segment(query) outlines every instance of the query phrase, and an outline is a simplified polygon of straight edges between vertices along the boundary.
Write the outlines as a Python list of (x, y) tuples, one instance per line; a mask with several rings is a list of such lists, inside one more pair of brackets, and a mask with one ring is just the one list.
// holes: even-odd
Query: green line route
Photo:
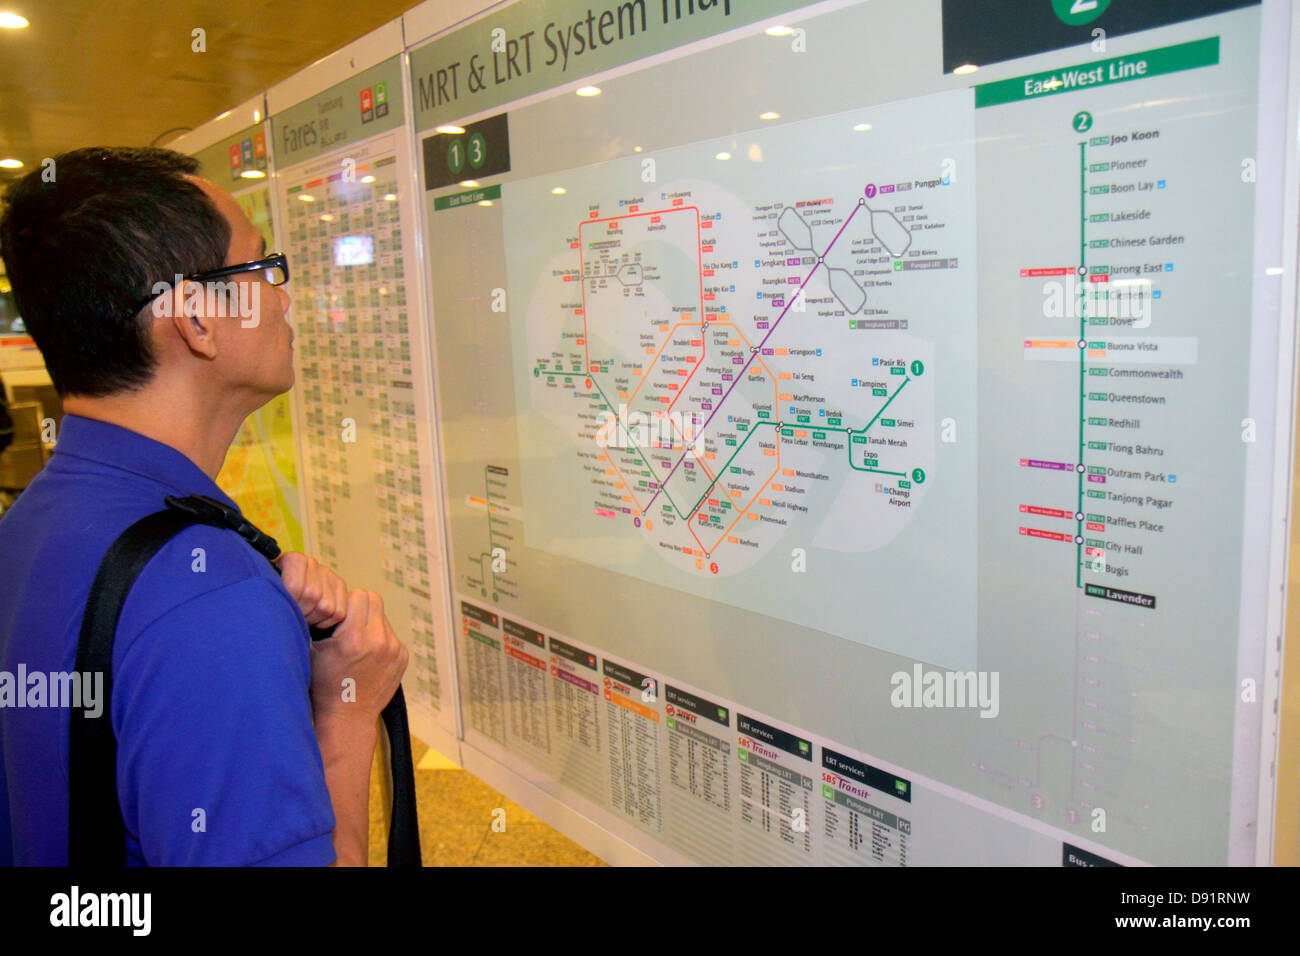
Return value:
[[(846, 447), (850, 466), (853, 470), (907, 478), (907, 473), (855, 466), (852, 459), (852, 436), (865, 434), (912, 378), (908, 375), (866, 425), (857, 430), (835, 426), (806, 426), (817, 431), (836, 431), (845, 433), (850, 437)], [(783, 423), (762, 421), (755, 424), (747, 433), (745, 438), (722, 466), (691, 509), (683, 513), (666, 489), (661, 486), (662, 491), (679, 518), (689, 521), (736, 457), (759, 428), (765, 426), (782, 427)], [(653, 467), (641, 451), (640, 445), (632, 445), (648, 470), (647, 475), (654, 475)], [(612, 412), (612, 405), (595, 377), (591, 375), (590, 379), (599, 392), (607, 407)]]
[(1076, 588), (1082, 588), (1083, 548), (1083, 510), (1084, 486), (1084, 447), (1085, 401), (1086, 327), (1087, 283), (1085, 230), (1086, 218), (1086, 141), (1080, 141), (1080, 225), (1079, 308), (1080, 322), (1079, 355), (1080, 396), (1079, 401), (1079, 446), (1078, 463), (1076, 468), (1078, 483), (1078, 499), (1076, 511)]
[[(490, 466), (484, 466), (484, 486), (485, 490), (484, 499), (485, 512), (487, 520), (489, 543), (489, 551), (482, 553), (478, 556), (478, 562), (480, 566), (480, 579), (486, 584), (487, 575), (483, 574), (483, 557), (489, 558), (487, 568), (492, 577), (492, 587), (495, 593), (497, 586), (496, 572), (492, 564), (495, 557), (496, 548), (492, 530), (492, 496), (490, 491), (488, 478)], [(482, 589), (486, 597), (486, 588)], [(494, 593), (493, 600), (497, 599)]]

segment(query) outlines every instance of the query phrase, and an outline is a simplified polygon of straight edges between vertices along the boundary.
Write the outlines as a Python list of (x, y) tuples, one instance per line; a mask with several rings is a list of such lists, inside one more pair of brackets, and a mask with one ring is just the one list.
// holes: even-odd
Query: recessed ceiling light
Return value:
[(240, 173), (241, 178), (252, 179), (256, 179), (265, 178), (265, 172), (257, 169), (248, 169), (250, 170), (245, 170)]
[(324, 222), (329, 222), (333, 221), (335, 217), (331, 214), (326, 213), (320, 216), (320, 220)]
[(467, 188), (474, 188), (479, 186), (479, 182), (472, 179), (468, 179), (459, 183), (460, 186)]
[(384, 201), (396, 201), (397, 197), (395, 194), (390, 193), (386, 194), (382, 197)]
[(12, 158), (8, 158), (4, 159), (0, 159), (0, 168), (13, 169), (21, 168), (23, 165), (22, 161)]
[(778, 112), (770, 111), (767, 111), (759, 115), (760, 120), (774, 120), (780, 118), (780, 114)]
[(451, 124), (446, 124), (435, 127), (435, 131), (439, 133), (448, 134), (461, 134), (465, 132), (464, 128)]
[(764, 32), (768, 35), (775, 37), (784, 37), (794, 34), (794, 29), (785, 25), (775, 25), (767, 28)]
[(376, 180), (374, 176), (369, 174), (362, 177), (360, 181), (363, 183), (372, 183)]
[(593, 86), (585, 86), (576, 90), (577, 95), (586, 97), (590, 97), (600, 95), (601, 91), (599, 87)]
[(300, 193), (298, 197), (300, 201), (309, 202), (315, 202), (315, 197), (310, 194), (306, 193)]
[(559, 195), (565, 194), (567, 191), (565, 187), (561, 186), (556, 186), (551, 190), (552, 194)]
[(867, 123), (859, 123), (854, 126), (852, 130), (861, 132), (864, 131), (868, 131), (872, 129), (871, 124)]
[(957, 67), (953, 71), (954, 74), (961, 75), (973, 73), (978, 70), (978, 65), (967, 63)]
[(478, 202), (477, 205), (484, 206), (493, 206), (493, 201), (484, 199)]
[(261, 117), (260, 110), (254, 110), (253, 116), (254, 122), (261, 122)]
[(638, 145), (634, 147), (634, 152), (638, 153), (643, 151), (643, 147)]
[(214, 118), (219, 121), (224, 119), (231, 115), (233, 111), (228, 109)]
[(731, 153), (723, 151), (716, 154), (715, 159), (724, 161), (731, 159)]
[(19, 29), (29, 26), (29, 21), (25, 18), (17, 14), (9, 12), (0, 13), (0, 28)]

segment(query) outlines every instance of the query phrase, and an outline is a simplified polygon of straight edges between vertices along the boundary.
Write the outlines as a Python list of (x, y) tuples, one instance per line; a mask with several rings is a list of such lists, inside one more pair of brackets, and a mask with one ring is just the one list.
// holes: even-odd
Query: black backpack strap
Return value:
[[(128, 593), (139, 575), (164, 544), (185, 528), (200, 523), (236, 531), (271, 562), (280, 555), (278, 543), (246, 520), (241, 513), (208, 496), (193, 495), (182, 498), (170, 495), (165, 498), (168, 509), (141, 518), (114, 541), (101, 563), (89, 595), (78, 644), (76, 672), (103, 672), (106, 705), (98, 718), (89, 718), (83, 710), (73, 710), (69, 754), (69, 865), (120, 867), (125, 861), (125, 828), (116, 791), (116, 742), (111, 723), (112, 659), (116, 628)], [(413, 764), (405, 699), (401, 686), (381, 714), (389, 740), (393, 798), (388, 848), (389, 867), (420, 867), (421, 859)], [(327, 639), (331, 633), (312, 627), (312, 640)]]
[(392, 784), (392, 803), (386, 865), (397, 868), (420, 868), (422, 864), (412, 751), (406, 704), (403, 690), (399, 683), (393, 698), (382, 712), (381, 716), (389, 741)]
[(195, 523), (202, 523), (235, 531), (271, 562), (279, 557), (280, 549), (276, 540), (263, 532), (246, 519), (241, 512), (205, 495), (192, 495), (182, 498), (168, 494), (164, 499), (169, 509), (190, 515)]
[(69, 865), (119, 867), (125, 863), (125, 825), (122, 817), (116, 787), (117, 744), (111, 720), (113, 650), (117, 625), (130, 589), (146, 565), (168, 541), (185, 528), (199, 522), (193, 515), (171, 509), (150, 514), (134, 523), (113, 542), (100, 565), (92, 585), (83, 618), (76, 657), (75, 671), (84, 675), (102, 672), (105, 705), (97, 717), (91, 718), (84, 709), (72, 709), (69, 751)]

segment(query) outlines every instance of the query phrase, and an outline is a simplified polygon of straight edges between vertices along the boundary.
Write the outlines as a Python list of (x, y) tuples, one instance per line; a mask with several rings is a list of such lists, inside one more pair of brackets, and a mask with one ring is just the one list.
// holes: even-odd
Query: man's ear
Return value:
[(201, 283), (186, 281), (171, 291), (170, 312), (172, 326), (193, 353), (210, 359), (216, 357), (215, 324), (214, 317), (206, 315), (204, 291)]

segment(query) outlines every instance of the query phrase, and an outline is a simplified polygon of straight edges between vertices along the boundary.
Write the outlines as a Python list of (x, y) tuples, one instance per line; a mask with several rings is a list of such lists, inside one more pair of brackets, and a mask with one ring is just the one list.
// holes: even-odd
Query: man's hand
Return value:
[(311, 694), (314, 726), (337, 824), (333, 835), (338, 866), (365, 866), (367, 858), (369, 777), (373, 753), (378, 741), (378, 717), (398, 689), (409, 655), (383, 613), (382, 599), (376, 593), (357, 589), (347, 593), (346, 615), (330, 638), (311, 643)]
[(327, 629), (339, 623), (344, 619), (348, 606), (348, 594), (346, 585), (343, 579), (313, 558), (298, 552), (283, 552), (275, 563), (280, 567), (282, 582), (292, 598), (296, 601), (308, 624), (315, 627)]
[(329, 639), (314, 642), (311, 646), (311, 693), (315, 718), (329, 717), (358, 718), (373, 723), (397, 690), (408, 662), (409, 652), (396, 635), (384, 614), (382, 598), (374, 592), (355, 589), (347, 593), (346, 615)]

